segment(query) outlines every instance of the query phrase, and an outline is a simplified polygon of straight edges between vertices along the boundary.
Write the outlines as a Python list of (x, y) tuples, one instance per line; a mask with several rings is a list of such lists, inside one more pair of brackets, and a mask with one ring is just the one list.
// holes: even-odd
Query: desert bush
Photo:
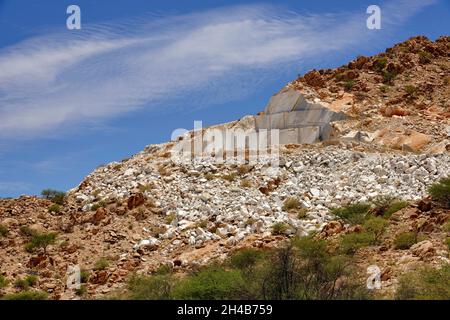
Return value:
[(446, 208), (450, 208), (450, 176), (441, 179), (436, 183), (433, 184), (428, 190), (429, 194), (431, 195), (433, 199), (439, 202), (442, 206)]
[(36, 284), (38, 279), (37, 276), (33, 275), (28, 275), (26, 278), (22, 279), (18, 279), (14, 282), (14, 286), (22, 290), (28, 290), (28, 289)]
[(394, 297), (399, 300), (450, 300), (450, 265), (446, 264), (439, 269), (435, 269), (431, 267), (425, 267), (418, 271), (411, 272), (400, 278), (398, 288)]
[(241, 184), (240, 182), (241, 187), (245, 188), (249, 188), (252, 187), (252, 183), (251, 181), (247, 179), (245, 179), (241, 180)]
[(30, 237), (34, 235), (35, 234), (33, 230), (32, 230), (27, 226), (21, 226), (19, 229), (20, 233), (25, 236)]
[(450, 237), (447, 237), (445, 240), (445, 244), (446, 244), (449, 250), (450, 250)]
[(369, 246), (375, 244), (376, 239), (374, 234), (370, 232), (361, 232), (355, 233), (346, 234), (341, 237), (340, 248), (341, 252), (348, 254), (354, 254), (358, 249)]
[(280, 235), (284, 234), (284, 233), (288, 228), (286, 224), (282, 222), (276, 222), (278, 223), (274, 223), (271, 228), (272, 230), (272, 234), (276, 235)]
[(395, 249), (399, 249), (404, 250), (408, 249), (413, 245), (418, 242), (418, 234), (415, 232), (406, 232), (398, 234), (394, 240), (394, 245)]
[(65, 192), (55, 190), (51, 189), (44, 189), (41, 193), (42, 196), (46, 199), (48, 199), (57, 204), (62, 205), (63, 205), (65, 200), (66, 194)]
[(235, 180), (237, 175), (235, 174), (237, 173), (229, 173), (231, 174), (226, 174), (221, 176), (222, 179), (227, 181), (231, 182)]
[(94, 266), (94, 270), (98, 271), (99, 270), (103, 270), (109, 267), (110, 262), (108, 258), (104, 257), (101, 257), (95, 262)]
[(302, 208), (298, 210), (297, 213), (297, 217), (298, 219), (302, 219), (306, 217), (308, 213), (308, 209), (306, 208)]
[(82, 268), (80, 271), (80, 282), (83, 283), (87, 283), (89, 281), (90, 273), (88, 270)]
[(173, 291), (173, 297), (176, 299), (201, 300), (222, 300), (235, 299), (240, 296), (240, 292), (244, 290), (246, 284), (240, 271), (236, 270), (226, 270), (223, 268), (216, 266), (212, 266), (206, 268), (195, 274), (183, 279), (174, 286)]
[(441, 227), (444, 232), (446, 232), (450, 233), (450, 220), (448, 221), (441, 226), (443, 227)]
[(0, 224), (0, 236), (3, 237), (7, 235), (8, 233), (9, 232), (7, 227), (5, 226)]
[(288, 211), (295, 210), (300, 208), (300, 204), (299, 200), (295, 197), (288, 197), (284, 202), (282, 208), (283, 211)]
[(229, 259), (229, 264), (234, 268), (240, 269), (245, 271), (251, 269), (259, 261), (267, 255), (264, 252), (260, 250), (252, 248), (245, 248), (247, 249), (242, 249), (233, 254)]
[(365, 221), (365, 222), (363, 226), (365, 231), (374, 235), (374, 242), (378, 242), (380, 238), (386, 229), (389, 223), (384, 218), (378, 217), (372, 217)]
[(12, 294), (7, 294), (0, 299), (5, 300), (45, 300), (48, 298), (48, 294), (42, 291), (34, 290), (28, 290)]
[(128, 282), (129, 299), (134, 300), (166, 300), (171, 298), (172, 281), (169, 276), (163, 275), (155, 275), (151, 276), (137, 275), (133, 275)]
[(394, 213), (408, 206), (408, 201), (401, 200), (391, 196), (379, 196), (374, 199), (371, 202), (374, 208), (371, 210), (374, 215), (379, 216), (383, 216), (388, 218)]
[(346, 91), (351, 91), (353, 89), (355, 82), (354, 80), (348, 80), (344, 83), (344, 87)]
[(383, 57), (378, 57), (374, 62), (374, 66), (375, 70), (380, 71), (381, 71), (386, 67), (387, 63), (387, 58)]
[(96, 211), (100, 208), (103, 208), (107, 206), (105, 205), (107, 205), (105, 201), (100, 201), (96, 203), (91, 206), (90, 210), (92, 211)]
[(417, 92), (417, 87), (416, 87), (412, 85), (406, 85), (405, 87), (405, 91), (407, 95), (412, 96), (414, 96)]
[(357, 204), (352, 204), (339, 208), (335, 208), (331, 210), (331, 213), (342, 219), (346, 222), (352, 224), (359, 224), (363, 223), (366, 219), (368, 215), (371, 205), (366, 203), (355, 203)]
[(9, 281), (4, 276), (0, 274), (0, 289), (5, 288), (9, 283)]
[(252, 168), (250, 165), (243, 164), (239, 166), (238, 165), (237, 172), (240, 175), (244, 175), (250, 172)]
[(395, 79), (397, 75), (395, 71), (390, 71), (384, 70), (382, 73), (383, 78), (383, 82), (387, 84), (392, 85), (394, 80)]
[(49, 206), (48, 211), (51, 213), (58, 213), (62, 210), (61, 209), (60, 205), (59, 205), (55, 203), (56, 204), (51, 204), (53, 205)]
[(87, 294), (87, 288), (86, 284), (81, 284), (79, 288), (75, 290), (75, 294), (79, 296), (83, 296)]
[(215, 178), (214, 174), (210, 173), (205, 173), (207, 174), (204, 174), (205, 179), (209, 180), (209, 181), (214, 179)]
[(38, 248), (42, 248), (46, 253), (46, 248), (50, 245), (54, 243), (56, 240), (57, 234), (55, 233), (45, 233), (41, 234), (37, 233), (33, 233), (31, 237), (31, 238), (30, 242), (26, 244), (26, 250), (29, 252), (33, 252)]

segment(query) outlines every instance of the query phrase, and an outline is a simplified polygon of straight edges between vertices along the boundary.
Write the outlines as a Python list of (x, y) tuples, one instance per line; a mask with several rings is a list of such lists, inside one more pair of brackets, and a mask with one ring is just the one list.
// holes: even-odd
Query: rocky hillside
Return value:
[[(186, 163), (170, 153), (175, 142), (149, 146), (133, 157), (98, 168), (67, 194), (60, 206), (47, 199), (32, 197), (0, 200), (0, 295), (19, 292), (31, 287), (47, 292), (52, 299), (71, 299), (102, 297), (123, 289), (131, 273), (151, 274), (163, 266), (170, 266), (175, 272), (183, 273), (214, 261), (223, 261), (233, 252), (246, 247), (268, 248), (277, 247), (287, 239), (316, 232), (318, 237), (329, 241), (330, 247), (339, 250), (345, 235), (366, 232), (363, 223), (352, 223), (339, 215), (340, 209), (355, 203), (368, 204), (366, 215), (379, 216), (381, 211), (391, 208), (389, 216), (383, 216), (388, 226), (380, 239), (357, 247), (353, 250), (354, 262), (364, 272), (367, 265), (376, 264), (382, 269), (382, 294), (391, 298), (401, 275), (422, 265), (437, 267), (450, 262), (448, 248), (444, 243), (447, 236), (442, 227), (450, 217), (450, 210), (429, 199), (428, 188), (440, 179), (450, 175), (450, 156), (448, 152), (450, 37), (443, 37), (434, 42), (417, 36), (374, 57), (359, 57), (345, 66), (332, 70), (311, 71), (288, 85), (329, 108), (345, 112), (351, 118), (333, 123), (335, 130), (334, 139), (313, 145), (285, 145), (280, 147), (280, 160), (277, 169), (264, 162), (253, 164), (217, 163), (214, 158), (202, 157)], [(76, 264), (82, 269), (83, 290), (66, 289), (67, 267)], [(416, 236), (408, 248), (399, 248), (395, 239), (404, 232), (413, 232)], [(245, 118), (219, 127), (252, 129), (251, 120)]]
[(359, 140), (376, 143), (390, 148), (414, 151), (425, 149), (435, 153), (450, 149), (450, 103), (448, 98), (450, 94), (450, 37), (446, 36), (433, 41), (422, 36), (418, 36), (389, 48), (383, 53), (370, 57), (360, 56), (347, 64), (336, 69), (312, 70), (296, 80), (288, 84), (287, 88), (294, 88), (301, 91), (312, 100), (326, 104), (335, 111), (344, 111), (353, 118), (334, 124), (339, 136), (351, 133), (348, 137), (355, 138), (357, 130), (364, 133)]

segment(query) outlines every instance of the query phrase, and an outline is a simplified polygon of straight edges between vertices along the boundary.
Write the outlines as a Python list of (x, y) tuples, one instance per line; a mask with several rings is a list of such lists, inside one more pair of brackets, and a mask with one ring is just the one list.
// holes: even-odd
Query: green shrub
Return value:
[(12, 294), (8, 294), (3, 297), (2, 296), (2, 300), (46, 300), (48, 297), (47, 293), (41, 291), (35, 290), (27, 290), (21, 292)]
[(92, 205), (90, 210), (93, 211), (97, 211), (99, 208), (106, 207), (106, 205), (107, 205), (105, 201), (100, 201)]
[(87, 286), (85, 284), (81, 284), (79, 288), (75, 290), (75, 294), (79, 296), (83, 296), (87, 294)]
[(408, 249), (417, 242), (418, 236), (416, 232), (405, 232), (396, 236), (396, 237), (394, 241), (394, 245), (395, 249), (399, 249), (404, 250)]
[(102, 257), (98, 260), (97, 260), (94, 266), (94, 270), (104, 270), (109, 267), (110, 262), (109, 261), (106, 257)]
[(449, 250), (450, 250), (450, 237), (447, 237), (445, 240), (445, 244), (446, 244)]
[(27, 226), (21, 226), (19, 229), (20, 233), (25, 236), (30, 237), (34, 235), (36, 233)]
[(299, 200), (295, 197), (288, 197), (284, 202), (282, 208), (283, 211), (287, 211), (296, 210), (300, 208), (300, 204)]
[(243, 164), (239, 166), (238, 165), (237, 172), (239, 175), (244, 175), (250, 172), (252, 168), (251, 166), (245, 164)]
[(357, 204), (352, 204), (339, 208), (335, 208), (331, 210), (331, 213), (338, 217), (342, 219), (346, 222), (352, 224), (359, 224), (363, 223), (368, 215), (371, 205), (366, 203), (355, 203)]
[(249, 188), (252, 187), (252, 183), (251, 181), (247, 179), (243, 179), (240, 184), (241, 186), (241, 187), (245, 188)]
[(355, 82), (354, 80), (348, 80), (344, 83), (344, 87), (346, 91), (351, 91), (353, 89)]
[(386, 229), (389, 223), (384, 218), (378, 217), (371, 217), (365, 222), (363, 226), (365, 231), (374, 235), (374, 238), (375, 242), (378, 242), (380, 238)]
[(388, 218), (394, 213), (408, 206), (409, 204), (407, 201), (397, 200), (393, 202), (392, 202), (389, 207), (385, 210), (384, 215), (384, 216)]
[(406, 86), (405, 87), (405, 92), (410, 96), (414, 96), (417, 92), (417, 87), (416, 87), (412, 85), (408, 85)]
[(43, 234), (36, 233), (32, 234), (30, 242), (26, 244), (26, 251), (30, 252), (34, 252), (36, 248), (40, 248), (44, 249), (44, 253), (46, 252), (46, 248), (50, 245), (54, 243), (55, 243), (57, 235), (56, 233), (45, 233)]
[(447, 221), (446, 223), (442, 225), (442, 230), (445, 232), (450, 233), (450, 221)]
[(53, 204), (48, 208), (49, 212), (54, 213), (58, 213), (62, 210), (61, 209), (60, 205), (59, 205), (55, 203), (56, 204)]
[(234, 299), (238, 297), (240, 292), (244, 290), (246, 284), (240, 271), (236, 270), (226, 270), (217, 266), (213, 266), (205, 269), (192, 276), (185, 278), (175, 285), (173, 292), (173, 297), (176, 299), (199, 300), (223, 300)]
[(238, 251), (231, 256), (229, 260), (230, 265), (235, 268), (242, 270), (248, 270), (255, 265), (259, 261), (267, 255), (264, 252), (260, 250), (252, 248), (246, 248)]
[(128, 298), (131, 300), (166, 300), (171, 298), (172, 282), (171, 278), (165, 275), (143, 276), (145, 275), (133, 275), (128, 282), (128, 290), (129, 294)]
[(365, 232), (358, 233), (354, 233), (346, 234), (341, 237), (340, 249), (343, 253), (348, 254), (354, 254), (358, 249), (369, 246), (375, 244), (376, 239), (373, 233)]
[(0, 236), (5, 237), (8, 233), (9, 232), (7, 227), (3, 225), (0, 224)]
[(439, 180), (438, 182), (433, 184), (428, 190), (433, 199), (439, 202), (443, 207), (450, 208), (450, 176), (449, 176)]
[(393, 82), (397, 75), (398, 74), (394, 71), (390, 71), (384, 70), (382, 74), (383, 76), (383, 82), (387, 84), (392, 85)]
[(89, 271), (85, 269), (81, 269), (80, 272), (80, 282), (83, 283), (87, 283), (89, 281), (90, 273)]
[(8, 285), (9, 281), (2, 275), (0, 273), (0, 289), (4, 288)]
[(427, 267), (420, 270), (409, 273), (400, 278), (398, 288), (394, 297), (399, 300), (450, 300), (450, 265), (446, 264), (440, 269), (434, 269), (431, 267)]
[(381, 71), (386, 67), (387, 63), (387, 58), (383, 57), (378, 57), (374, 62), (374, 66), (377, 71)]
[(308, 209), (304, 208), (302, 208), (298, 210), (297, 213), (297, 217), (298, 219), (302, 219), (306, 217), (308, 213)]
[(65, 200), (66, 194), (65, 192), (55, 190), (51, 189), (44, 189), (41, 193), (42, 196), (46, 199), (48, 199), (57, 204), (62, 205), (63, 205)]
[(284, 234), (287, 230), (288, 228), (286, 224), (282, 222), (278, 222), (274, 224), (273, 224), (271, 228), (272, 228), (272, 234), (276, 235), (280, 235)]
[(205, 173), (207, 174), (204, 174), (205, 179), (209, 180), (209, 181), (214, 179), (215, 178), (214, 174), (210, 173)]
[(28, 275), (26, 278), (22, 279), (17, 279), (14, 284), (15, 287), (20, 289), (23, 290), (28, 290), (30, 286), (31, 287), (32, 287), (37, 284), (38, 278), (38, 277), (34, 275)]
[(231, 174), (226, 174), (221, 176), (222, 179), (227, 181), (231, 182), (235, 180), (237, 176), (236, 173), (229, 173)]

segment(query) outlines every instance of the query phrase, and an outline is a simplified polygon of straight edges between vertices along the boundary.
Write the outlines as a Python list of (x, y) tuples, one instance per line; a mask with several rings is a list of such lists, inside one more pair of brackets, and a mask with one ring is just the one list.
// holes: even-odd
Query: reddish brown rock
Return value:
[(134, 195), (133, 195), (128, 199), (127, 204), (128, 209), (131, 210), (145, 203), (145, 197), (142, 193), (138, 193)]

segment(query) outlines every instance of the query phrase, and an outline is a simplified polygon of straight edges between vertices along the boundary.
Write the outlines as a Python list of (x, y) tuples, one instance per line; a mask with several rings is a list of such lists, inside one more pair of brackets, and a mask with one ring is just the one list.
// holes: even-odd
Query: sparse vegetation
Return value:
[(353, 88), (355, 84), (355, 81), (353, 80), (348, 80), (344, 83), (344, 87), (346, 91), (351, 91)]
[(56, 204), (61, 205), (63, 205), (65, 200), (66, 194), (65, 192), (55, 190), (51, 189), (44, 189), (41, 193), (41, 194), (45, 199), (49, 199), (50, 200)]
[(376, 239), (373, 233), (369, 232), (360, 232), (358, 233), (354, 233), (346, 234), (341, 237), (340, 249), (343, 253), (348, 254), (354, 254), (358, 249), (375, 244)]
[(207, 174), (204, 174), (205, 179), (207, 179), (209, 181), (214, 179), (215, 178), (214, 174), (210, 173), (205, 173)]
[(395, 298), (399, 300), (450, 300), (450, 265), (446, 264), (439, 269), (435, 269), (431, 267), (425, 267), (418, 271), (414, 271), (407, 274), (402, 277), (399, 282), (399, 286), (396, 292)]
[(252, 183), (251, 181), (247, 179), (243, 179), (242, 181), (241, 179), (241, 187), (246, 188), (250, 188), (252, 187)]
[(226, 174), (221, 176), (222, 179), (230, 182), (234, 181), (236, 179), (237, 175), (236, 173), (229, 173), (231, 174)]
[(6, 287), (9, 283), (9, 281), (4, 276), (0, 274), (0, 289), (2, 289)]
[(363, 226), (365, 231), (373, 234), (375, 243), (376, 242), (378, 242), (385, 231), (389, 223), (384, 219), (380, 217), (372, 217), (365, 221), (365, 222)]
[(277, 235), (281, 235), (285, 233), (287, 231), (288, 227), (285, 223), (281, 222), (276, 222), (278, 223), (273, 224), (271, 228), (272, 230), (272, 234)]
[(397, 74), (395, 71), (390, 71), (384, 70), (382, 74), (383, 76), (383, 82), (387, 84), (392, 85), (395, 78), (396, 78)]
[(1, 300), (45, 300), (48, 298), (48, 294), (42, 291), (34, 290), (28, 290), (12, 294), (8, 294), (2, 297)]
[(295, 197), (288, 197), (284, 202), (282, 208), (283, 211), (287, 211), (288, 212), (294, 210), (296, 210), (300, 208), (300, 201)]
[(408, 206), (409, 205), (407, 201), (401, 200), (391, 196), (377, 196), (372, 202), (374, 207), (371, 212), (376, 216), (382, 216), (386, 218), (390, 218), (392, 214)]
[(19, 289), (23, 290), (27, 290), (31, 287), (32, 287), (36, 284), (38, 279), (37, 276), (33, 275), (28, 275), (26, 278), (22, 279), (18, 279), (14, 282), (14, 286)]
[(417, 87), (416, 87), (412, 85), (406, 85), (405, 87), (405, 91), (407, 95), (411, 97), (415, 96), (415, 95), (417, 92)]
[(435, 201), (439, 202), (442, 206), (446, 208), (450, 208), (450, 176), (441, 179), (436, 183), (433, 184), (428, 190), (429, 193)]
[(100, 201), (96, 203), (91, 206), (91, 211), (96, 211), (100, 208), (106, 207), (106, 202), (102, 200), (103, 201)]
[(7, 236), (7, 235), (9, 231), (7, 227), (1, 224), (0, 225), (0, 237), (3, 237)]
[(110, 263), (109, 259), (105, 257), (101, 257), (101, 258), (97, 260), (94, 266), (94, 270), (98, 271), (99, 270), (104, 270), (109, 267)]
[(56, 204), (51, 204), (53, 205), (49, 206), (48, 211), (51, 213), (59, 213), (61, 210), (61, 206), (55, 203)]
[(297, 210), (297, 218), (300, 219), (304, 219), (306, 216), (307, 218), (308, 210), (307, 208), (302, 208)]
[(399, 249), (404, 250), (408, 249), (413, 245), (418, 242), (422, 240), (422, 237), (416, 232), (405, 232), (397, 235), (394, 241), (394, 245), (395, 249)]
[(343, 207), (331, 209), (331, 213), (338, 217), (342, 219), (346, 222), (352, 224), (360, 224), (364, 222), (368, 216), (371, 205), (367, 203), (354, 203), (356, 204), (351, 204)]
[(31, 237), (31, 238), (30, 242), (26, 244), (26, 251), (30, 252), (34, 252), (36, 249), (41, 248), (43, 249), (45, 254), (48, 246), (52, 244), (56, 241), (57, 234), (55, 233), (45, 233), (41, 234), (37, 233), (33, 233)]
[(244, 175), (250, 172), (252, 168), (250, 165), (243, 164), (239, 166), (238, 165), (237, 172), (240, 175)]
[(379, 71), (380, 72), (386, 67), (387, 63), (387, 58), (383, 57), (378, 57), (374, 62), (374, 66), (375, 70)]

